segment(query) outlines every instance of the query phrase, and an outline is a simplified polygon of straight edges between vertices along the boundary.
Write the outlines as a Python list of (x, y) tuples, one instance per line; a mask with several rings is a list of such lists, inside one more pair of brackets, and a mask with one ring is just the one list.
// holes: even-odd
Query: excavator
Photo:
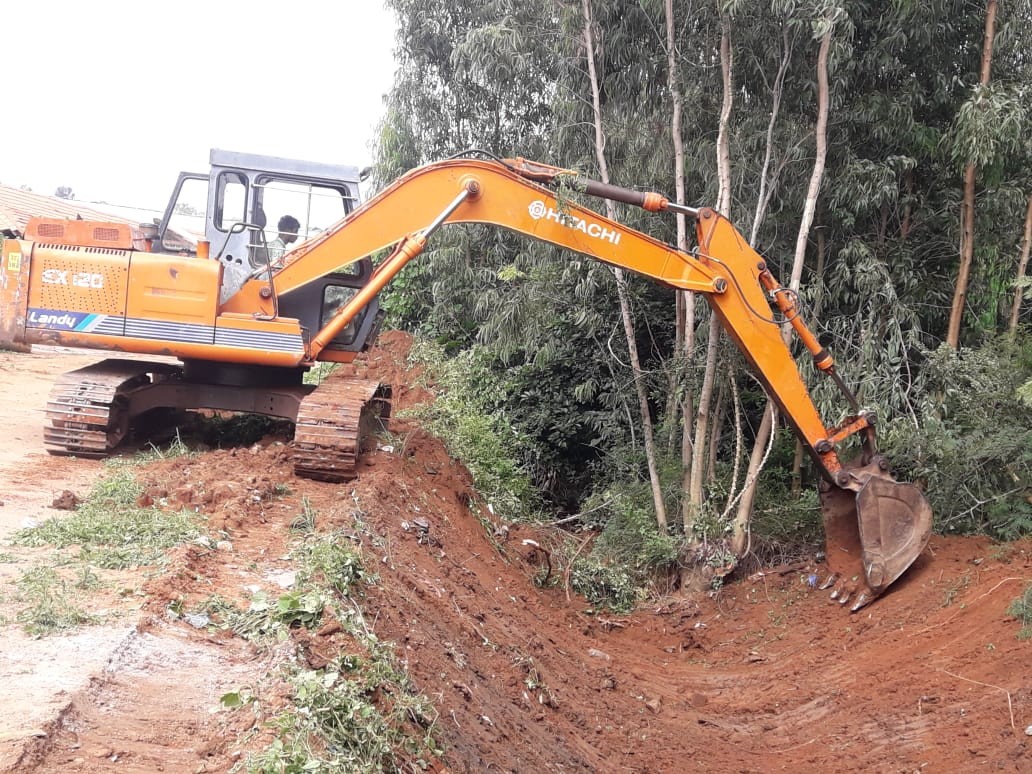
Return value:
[[(151, 225), (44, 219), (31, 220), (21, 238), (4, 239), (0, 264), (0, 343), (45, 344), (133, 353), (72, 371), (57, 379), (47, 402), (44, 442), (51, 454), (107, 456), (123, 441), (137, 418), (154, 409), (208, 409), (262, 414), (294, 421), (293, 464), (297, 475), (332, 482), (354, 478), (357, 459), (390, 411), (390, 388), (357, 373), (311, 385), (302, 377), (321, 362), (350, 363), (374, 341), (380, 326), (379, 293), (447, 224), (478, 223), (504, 228), (643, 275), (667, 287), (702, 294), (802, 442), (819, 472), (828, 574), (822, 585), (836, 602), (856, 612), (885, 591), (921, 554), (931, 534), (932, 511), (918, 485), (897, 481), (877, 447), (874, 413), (862, 409), (836, 370), (835, 361), (803, 321), (796, 293), (780, 285), (764, 260), (725, 217), (709, 207), (688, 207), (663, 196), (582, 178), (570, 170), (518, 158), (504, 159), (477, 150), (414, 169), (359, 205), (359, 170), (213, 149), (209, 174), (182, 173), (162, 220)], [(605, 198), (654, 213), (679, 213), (694, 220), (697, 246), (688, 253), (579, 204), (585, 197)], [(850, 409), (844, 419), (830, 426), (820, 417), (781, 330), (792, 330), (821, 372), (834, 380)], [(304, 238), (281, 256), (268, 249), (266, 209), (303, 205)], [(202, 191), (193, 206), (184, 197), (189, 186)], [(191, 228), (183, 219), (191, 215), (204, 223)], [(846, 444), (859, 451), (847, 461)], [(150, 362), (138, 356), (171, 356)]]

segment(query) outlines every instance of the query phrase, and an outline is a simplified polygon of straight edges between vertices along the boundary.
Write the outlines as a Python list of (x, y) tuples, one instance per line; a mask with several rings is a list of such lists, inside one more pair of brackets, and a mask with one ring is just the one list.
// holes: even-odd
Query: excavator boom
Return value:
[[(711, 208), (680, 207), (659, 194), (638, 192), (575, 177), (568, 171), (516, 159), (491, 161), (458, 159), (424, 166), (405, 175), (337, 226), (291, 254), (291, 262), (271, 280), (276, 293), (287, 293), (342, 259), (354, 260), (394, 244), (394, 252), (378, 268), (368, 292), (376, 293), (425, 248), (428, 237), (443, 223), (484, 223), (499, 226), (647, 276), (670, 287), (702, 293), (804, 444), (824, 477), (822, 502), (830, 573), (825, 585), (834, 587), (833, 598), (857, 611), (895, 582), (923, 550), (931, 533), (932, 511), (917, 486), (895, 482), (886, 460), (876, 450), (873, 415), (862, 411), (837, 374), (831, 357), (801, 319), (793, 294), (780, 286), (762, 259), (728, 220)], [(561, 196), (565, 187), (655, 211), (679, 211), (696, 218), (697, 252), (687, 254)], [(783, 337), (781, 323), (787, 323), (810, 351), (819, 370), (834, 378), (857, 413), (833, 428), (824, 425)], [(844, 462), (839, 454), (845, 440), (859, 434), (863, 450), (858, 460)], [(360, 311), (366, 300), (359, 294), (330, 325), (339, 328)], [(771, 304), (784, 315), (775, 320)], [(242, 297), (256, 290), (244, 287)]]
[[(262, 369), (291, 374), (324, 359), (348, 361), (354, 355), (340, 352), (339, 341), (354, 341), (353, 352), (374, 333), (376, 294), (423, 251), (436, 230), (448, 224), (475, 223), (498, 226), (643, 275), (671, 288), (702, 293), (801, 440), (823, 476), (823, 508), (835, 599), (859, 609), (895, 581), (922, 551), (930, 533), (931, 511), (917, 487), (896, 482), (876, 448), (873, 415), (861, 411), (835, 370), (834, 362), (803, 322), (793, 293), (779, 285), (762, 259), (728, 220), (714, 210), (673, 204), (666, 197), (582, 179), (567, 170), (518, 159), (454, 158), (412, 170), (333, 225), (289, 251), (275, 267), (271, 261), (243, 273), (224, 249), (214, 258), (142, 254), (129, 242), (118, 252), (95, 258), (61, 247), (7, 240), (0, 269), (0, 288), (16, 288), (0, 296), (0, 331), (12, 339), (175, 355), (185, 360), (193, 373), (215, 372), (224, 382), (222, 366)], [(360, 417), (326, 435), (318, 428), (331, 421), (335, 407), (293, 384), (271, 384), (269, 392), (278, 394), (278, 413), (296, 419), (314, 441), (298, 473), (340, 480), (362, 446)], [(698, 247), (691, 255), (580, 205), (580, 193), (607, 198), (656, 212), (679, 212), (695, 218)], [(787, 325), (810, 351), (818, 369), (836, 380), (855, 413), (833, 428), (825, 424), (813, 403), (781, 330)], [(348, 297), (332, 310), (309, 289), (350, 275)], [(179, 394), (182, 378), (133, 373), (128, 380), (154, 394), (157, 382), (168, 382), (163, 395)], [(386, 402), (386, 395), (367, 384), (340, 391), (360, 403)], [(99, 287), (59, 288), (45, 284), (54, 277), (83, 276)], [(840, 455), (846, 441), (855, 435), (862, 441), (859, 459), (844, 461)], [(238, 394), (213, 386), (209, 391), (221, 401), (239, 400)], [(344, 435), (352, 450), (346, 460), (332, 450)], [(391, 254), (373, 269), (368, 257), (388, 248)], [(114, 415), (119, 392), (115, 388), (108, 414)], [(311, 299), (323, 311), (310, 316)]]

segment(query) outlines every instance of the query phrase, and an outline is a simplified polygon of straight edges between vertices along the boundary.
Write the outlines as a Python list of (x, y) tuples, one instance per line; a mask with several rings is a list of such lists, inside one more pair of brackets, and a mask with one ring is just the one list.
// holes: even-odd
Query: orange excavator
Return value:
[[(4, 240), (0, 265), (0, 341), (58, 345), (175, 357), (177, 362), (114, 358), (60, 376), (48, 400), (44, 443), (53, 454), (105, 456), (125, 438), (135, 418), (156, 408), (211, 409), (264, 414), (295, 421), (294, 464), (297, 475), (337, 482), (354, 476), (356, 460), (373, 431), (390, 414), (389, 388), (359, 376), (328, 380), (318, 387), (304, 383), (303, 374), (320, 362), (349, 363), (374, 341), (379, 325), (378, 294), (445, 224), (478, 223), (499, 226), (646, 276), (669, 287), (702, 294), (796, 432), (822, 475), (821, 494), (829, 574), (823, 585), (839, 603), (858, 611), (900, 577), (923, 550), (931, 531), (932, 511), (917, 485), (897, 482), (876, 445), (874, 415), (861, 409), (835, 369), (835, 362), (803, 322), (795, 294), (778, 283), (766, 264), (728, 220), (712, 209), (681, 206), (664, 197), (584, 179), (570, 171), (521, 159), (501, 159), (476, 151), (409, 171), (362, 206), (357, 206), (360, 174), (353, 168), (291, 163), (277, 158), (213, 151), (209, 175), (183, 173), (161, 223), (141, 230), (126, 224), (47, 220), (30, 221), (23, 238)], [(569, 200), (570, 190), (662, 213), (681, 213), (696, 221), (697, 248), (689, 254)], [(788, 323), (824, 374), (832, 378), (844, 394), (851, 413), (834, 427), (822, 421), (781, 332)], [(305, 238), (283, 254), (266, 241), (266, 209), (303, 206)], [(204, 206), (204, 237), (192, 240), (186, 218)], [(181, 199), (188, 184), (204, 184), (203, 205), (193, 206)], [(848, 439), (859, 438), (859, 455), (847, 462), (842, 451)], [(330, 225), (319, 222), (335, 209), (341, 216)], [(387, 254), (375, 267), (369, 256)]]

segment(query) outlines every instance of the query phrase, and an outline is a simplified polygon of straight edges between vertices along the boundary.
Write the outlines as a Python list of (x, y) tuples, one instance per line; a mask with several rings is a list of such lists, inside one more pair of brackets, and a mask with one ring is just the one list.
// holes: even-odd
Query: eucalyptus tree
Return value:
[[(920, 422), (920, 361), (946, 332), (956, 255), (961, 149), (991, 131), (981, 149), (992, 156), (981, 168), (974, 272), (967, 337), (1007, 321), (1029, 191), (1026, 153), (1027, 53), (1021, 58), (1013, 3), (1001, 3), (992, 83), (977, 103), (970, 99), (985, 25), (982, 4), (961, 0), (590, 0), (593, 42), (586, 47), (583, 0), (539, 4), (523, 0), (389, 0), (400, 20), (398, 73), (380, 138), (378, 173), (383, 182), (416, 165), (475, 145), (497, 154), (536, 158), (619, 184), (671, 192), (684, 203), (717, 204), (732, 212), (774, 271), (794, 285), (865, 404)], [(473, 226), (444, 230), (428, 257), (416, 263), (389, 289), (386, 304), (399, 323), (421, 328), (454, 347), (474, 347), (482, 369), (485, 405), (505, 416), (532, 450), (525, 455), (538, 483), (569, 508), (614, 478), (638, 482), (658, 514), (725, 489), (753, 445), (754, 469), (768, 452), (766, 401), (742, 373), (741, 359), (712, 335), (707, 304), (679, 305), (672, 292), (629, 274), (620, 283), (606, 267), (503, 232)], [(818, 60), (823, 32), (813, 25), (833, 11), (840, 16), (826, 48), (829, 125), (825, 149), (817, 148)], [(619, 219), (688, 249), (685, 224), (617, 206)], [(834, 417), (842, 402), (830, 385), (817, 383), (814, 395), (824, 416)], [(716, 389), (705, 430), (692, 426), (706, 378)], [(667, 429), (651, 454), (644, 452), (646, 427), (652, 422)], [(749, 486), (739, 505), (739, 538), (756, 487)], [(735, 66), (722, 68), (721, 35)], [(825, 175), (817, 176), (816, 156), (824, 157)], [(703, 502), (701, 510), (711, 515), (721, 507)]]
[[(964, 183), (960, 222), (960, 258), (947, 332), (946, 343), (955, 349), (959, 346), (961, 323), (964, 313), (971, 267), (974, 256), (975, 231), (975, 178), (979, 160), (985, 160), (979, 152), (980, 142), (963, 143), (964, 129), (969, 129), (974, 114), (981, 112), (979, 103), (989, 87), (994, 38), (998, 0), (987, 0), (985, 11), (984, 41), (982, 51), (978, 86), (971, 99), (962, 108), (958, 115), (960, 135), (953, 154), (964, 159)], [(978, 133), (968, 131), (969, 137)]]
[[(627, 279), (623, 270), (615, 267), (614, 274), (633, 381), (638, 400), (639, 415), (643, 436), (643, 443), (658, 528), (666, 532), (667, 526), (666, 510), (659, 474), (654, 439), (654, 428), (639, 356), (627, 289)], [(595, 137), (595, 154), (602, 183), (610, 184), (608, 165), (605, 149), (606, 136), (603, 129), (599, 79), (596, 64), (596, 42), (591, 0), (582, 0), (585, 57), (592, 102), (592, 112)], [(611, 200), (606, 200), (607, 215), (614, 220), (617, 216), (615, 203)]]
[(1024, 293), (1027, 288), (1026, 273), (1032, 246), (1032, 193), (1029, 193), (1028, 198), (1019, 258), (1015, 282), (1015, 287), (1008, 325), (1008, 333), (1012, 336), (1016, 335)]

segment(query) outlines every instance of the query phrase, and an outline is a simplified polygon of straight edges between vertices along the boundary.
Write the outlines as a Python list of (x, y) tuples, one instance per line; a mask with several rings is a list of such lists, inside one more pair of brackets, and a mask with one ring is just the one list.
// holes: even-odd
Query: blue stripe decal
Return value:
[(75, 330), (78, 331), (87, 331), (91, 329), (91, 324), (97, 319), (98, 315), (92, 314), (88, 314), (83, 320), (76, 325)]
[(304, 352), (304, 343), (301, 334), (265, 332), (187, 323), (130, 318), (112, 315), (34, 308), (29, 308), (25, 327), (123, 336), (141, 339), (198, 344), (215, 344), (229, 347), (284, 352)]

